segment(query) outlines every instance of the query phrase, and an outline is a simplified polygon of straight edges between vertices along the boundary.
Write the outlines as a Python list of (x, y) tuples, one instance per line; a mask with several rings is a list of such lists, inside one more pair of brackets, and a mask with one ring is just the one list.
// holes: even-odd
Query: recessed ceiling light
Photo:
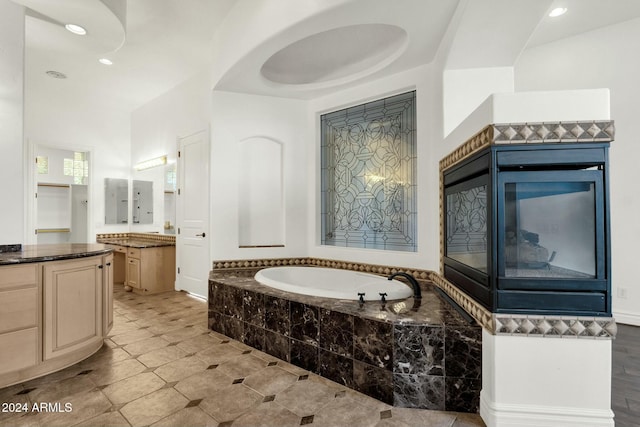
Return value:
[(74, 24), (66, 24), (65, 27), (67, 30), (75, 34), (80, 35), (86, 35), (87, 32), (86, 29), (81, 26)]
[(67, 77), (65, 74), (57, 71), (51, 70), (47, 71), (46, 70), (46, 74), (51, 77), (53, 78), (60, 79), (66, 79)]
[(566, 13), (567, 12), (567, 8), (563, 7), (557, 7), (559, 8), (555, 8), (550, 12), (548, 16), (553, 17), (557, 17), (562, 15)]
[(112, 65), (113, 63), (112, 61), (106, 58), (100, 58), (99, 61), (101, 64), (108, 65)]

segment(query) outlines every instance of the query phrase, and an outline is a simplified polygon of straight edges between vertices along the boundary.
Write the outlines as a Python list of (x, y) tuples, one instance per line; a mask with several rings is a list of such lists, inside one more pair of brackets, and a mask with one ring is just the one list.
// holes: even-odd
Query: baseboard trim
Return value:
[(640, 314), (619, 311), (613, 312), (616, 323), (618, 323), (636, 326), (640, 326)]
[(535, 405), (503, 404), (488, 401), (485, 393), (481, 390), (480, 403), (480, 415), (488, 427), (614, 427), (614, 414), (612, 410), (565, 407), (552, 407)]

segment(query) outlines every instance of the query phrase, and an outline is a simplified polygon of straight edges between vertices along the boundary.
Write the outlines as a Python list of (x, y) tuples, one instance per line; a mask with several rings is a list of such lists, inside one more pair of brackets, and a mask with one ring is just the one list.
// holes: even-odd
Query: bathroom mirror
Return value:
[(105, 178), (105, 224), (124, 224), (128, 223), (128, 179)]
[(176, 188), (176, 163), (165, 165), (164, 180), (164, 224), (163, 228), (165, 234), (175, 234), (176, 210), (175, 198)]
[(132, 223), (137, 224), (153, 224), (153, 181), (145, 181), (133, 180), (132, 190)]

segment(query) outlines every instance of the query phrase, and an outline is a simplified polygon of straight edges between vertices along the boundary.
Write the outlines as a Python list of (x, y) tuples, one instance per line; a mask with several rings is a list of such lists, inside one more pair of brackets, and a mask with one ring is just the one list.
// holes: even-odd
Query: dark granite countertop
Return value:
[(292, 293), (283, 291), (260, 284), (253, 278), (254, 270), (235, 274), (227, 272), (223, 273), (212, 271), (209, 276), (209, 280), (276, 297), (316, 306), (352, 315), (396, 324), (440, 326), (449, 325), (457, 325), (457, 327), (480, 327), (476, 322), (470, 324), (446, 301), (433, 290), (434, 285), (422, 281), (421, 285), (422, 293), (422, 299), (416, 302), (413, 297), (402, 300), (389, 300), (383, 307), (380, 302), (369, 301), (360, 306), (359, 301), (318, 297)]
[(175, 242), (169, 241), (153, 240), (149, 239), (149, 240), (137, 238), (120, 238), (116, 239), (96, 239), (99, 243), (115, 245), (134, 248), (148, 248), (170, 246), (175, 246)]
[(80, 258), (107, 254), (112, 252), (112, 248), (107, 247), (102, 244), (72, 243), (74, 244), (50, 244), (28, 245), (23, 246), (21, 251), (9, 252), (0, 253), (0, 265), (11, 265), (25, 263), (31, 263), (47, 261), (62, 260)]

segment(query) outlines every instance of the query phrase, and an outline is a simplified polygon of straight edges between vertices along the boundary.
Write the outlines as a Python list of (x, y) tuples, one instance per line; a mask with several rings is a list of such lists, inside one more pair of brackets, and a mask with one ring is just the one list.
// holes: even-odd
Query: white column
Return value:
[(517, 427), (521, 426), (552, 427), (614, 427), (611, 405), (611, 350), (612, 344), (610, 339), (540, 337), (493, 335), (483, 329), (482, 347), (483, 351), (483, 385), (481, 394), (480, 413), (488, 427)]

